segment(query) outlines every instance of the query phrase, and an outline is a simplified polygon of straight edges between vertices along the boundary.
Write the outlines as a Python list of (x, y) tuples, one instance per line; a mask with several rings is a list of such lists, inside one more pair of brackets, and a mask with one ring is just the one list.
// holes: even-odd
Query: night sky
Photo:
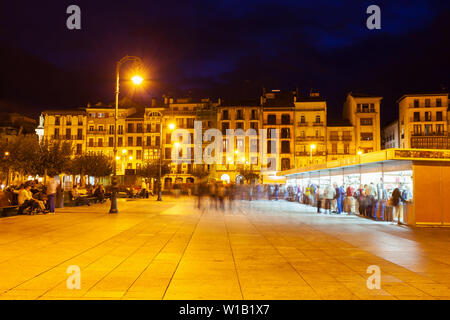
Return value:
[[(240, 98), (258, 98), (262, 88), (288, 90), (298, 89), (305, 94), (312, 88), (327, 98), (329, 115), (340, 118), (346, 93), (352, 91), (384, 96), (382, 103), (382, 122), (386, 123), (397, 116), (397, 106), (395, 102), (403, 93), (448, 90), (450, 69), (450, 2), (413, 0), (389, 1), (302, 1), (298, 0), (272, 1), (170, 1), (135, 0), (119, 1), (92, 0), (18, 1), (0, 2), (0, 106), (2, 110), (15, 110), (35, 116), (43, 109), (76, 107), (100, 101), (111, 102), (114, 98), (115, 62), (126, 54), (141, 56), (146, 64), (147, 81), (144, 88), (134, 90), (124, 84), (122, 94), (148, 105), (152, 96), (159, 96), (164, 93), (177, 96)], [(67, 30), (66, 25), (66, 9), (71, 3), (81, 7), (82, 30)], [(381, 30), (366, 29), (366, 7), (374, 3), (381, 7)]]

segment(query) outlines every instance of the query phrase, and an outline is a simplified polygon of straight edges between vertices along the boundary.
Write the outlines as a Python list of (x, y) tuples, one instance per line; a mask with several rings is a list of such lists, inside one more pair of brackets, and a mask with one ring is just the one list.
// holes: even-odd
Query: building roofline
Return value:
[(416, 93), (404, 94), (395, 102), (398, 103), (402, 100), (407, 97), (412, 97), (429, 96), (448, 96), (449, 93), (447, 92), (442, 92), (440, 93), (437, 92), (433, 93)]

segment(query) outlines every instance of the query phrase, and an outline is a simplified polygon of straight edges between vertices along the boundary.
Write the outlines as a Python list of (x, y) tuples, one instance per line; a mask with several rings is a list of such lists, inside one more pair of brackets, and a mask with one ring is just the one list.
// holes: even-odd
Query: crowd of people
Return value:
[(40, 214), (38, 213), (47, 214), (55, 214), (55, 200), (58, 184), (53, 178), (50, 178), (47, 184), (45, 185), (35, 180), (28, 181), (18, 186), (9, 186), (0, 193), (0, 206), (11, 206), (18, 205), (18, 214)]
[(334, 214), (357, 214), (367, 217), (375, 217), (380, 204), (393, 208), (393, 219), (400, 223), (400, 205), (410, 200), (412, 196), (409, 189), (406, 185), (394, 189), (389, 197), (389, 193), (386, 189), (372, 183), (359, 186), (356, 190), (352, 185), (345, 186), (343, 185), (339, 186), (335, 183), (322, 186), (311, 184), (303, 187), (290, 185), (286, 187), (286, 199), (292, 201), (297, 201), (300, 203), (317, 207), (317, 213)]

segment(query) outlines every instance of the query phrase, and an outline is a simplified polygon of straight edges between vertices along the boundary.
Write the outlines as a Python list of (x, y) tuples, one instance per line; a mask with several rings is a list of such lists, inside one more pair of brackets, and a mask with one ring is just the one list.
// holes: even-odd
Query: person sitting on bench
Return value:
[(105, 190), (102, 185), (103, 184), (99, 184), (95, 190), (94, 193), (94, 195), (98, 200), (101, 203), (105, 202)]
[(34, 210), (38, 209), (44, 213), (46, 213), (45, 204), (41, 201), (37, 200), (33, 198), (30, 189), (31, 191), (31, 185), (27, 184), (29, 185), (21, 185), (21, 187), (18, 194), (18, 199), (19, 209), (18, 214), (22, 214), (24, 210), (30, 209), (31, 214)]
[(76, 205), (86, 205), (90, 206), (90, 201), (85, 197), (81, 197), (78, 190), (77, 185), (74, 185), (71, 191), (72, 200), (74, 201)]

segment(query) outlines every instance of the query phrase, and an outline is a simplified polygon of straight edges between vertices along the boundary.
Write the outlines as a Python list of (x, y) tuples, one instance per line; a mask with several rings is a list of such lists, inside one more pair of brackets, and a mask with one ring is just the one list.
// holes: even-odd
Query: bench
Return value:
[(0, 209), (2, 212), (3, 213), (2, 216), (9, 216), (11, 215), (7, 213), (13, 210), (17, 209), (20, 207), (17, 205), (10, 205), (8, 206), (4, 206), (0, 207)]

